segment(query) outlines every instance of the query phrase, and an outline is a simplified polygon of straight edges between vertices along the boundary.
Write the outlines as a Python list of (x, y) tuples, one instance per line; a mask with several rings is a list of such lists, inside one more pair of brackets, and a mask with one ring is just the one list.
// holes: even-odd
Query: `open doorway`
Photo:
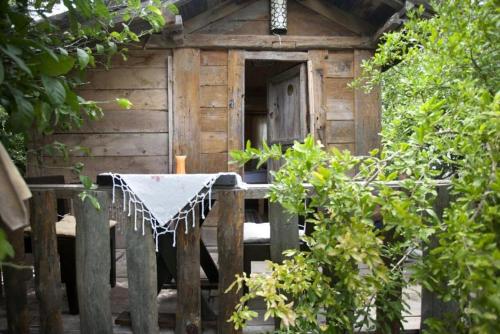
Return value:
[[(269, 144), (280, 144), (285, 148), (296, 140), (302, 140), (307, 132), (307, 109), (306, 66), (305, 62), (281, 61), (247, 60), (245, 64), (245, 97), (244, 130), (244, 143), (250, 140), (253, 146), (262, 148), (262, 142)], [(251, 161), (244, 166), (244, 178), (247, 183), (267, 183), (269, 179), (269, 171), (279, 167), (272, 162), (257, 168), (257, 161)]]

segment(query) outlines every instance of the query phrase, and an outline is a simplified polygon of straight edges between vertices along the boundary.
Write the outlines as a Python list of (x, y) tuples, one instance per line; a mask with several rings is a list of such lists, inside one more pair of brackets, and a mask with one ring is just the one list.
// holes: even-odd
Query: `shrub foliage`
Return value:
[[(248, 288), (231, 319), (238, 328), (257, 315), (247, 307), (246, 301), (259, 297), (266, 301), (267, 315), (281, 318), (281, 331), (299, 333), (336, 333), (353, 332), (376, 325), (384, 332), (389, 332), (389, 321), (401, 321), (401, 311), (408, 307), (390, 297), (396, 290), (409, 284), (420, 284), (446, 302), (453, 302), (458, 311), (449, 318), (428, 320), (426, 331), (434, 333), (500, 333), (500, 217), (498, 161), (500, 157), (499, 26), (500, 19), (497, 2), (493, 0), (446, 0), (433, 3), (434, 15), (429, 19), (422, 19), (423, 8), (414, 11), (401, 30), (385, 35), (373, 59), (364, 63), (365, 79), (357, 84), (369, 88), (381, 84), (383, 95), (383, 113), (382, 148), (367, 157), (354, 157), (348, 151), (326, 150), (310, 137), (282, 154), (280, 147), (265, 147), (261, 151), (248, 146), (244, 151), (231, 153), (236, 161), (283, 159), (285, 165), (276, 172), (269, 198), (292, 213), (305, 216), (314, 229), (311, 235), (303, 237), (310, 251), (286, 251), (288, 258), (281, 264), (270, 263), (271, 273), (238, 277), (232, 288)], [(441, 216), (434, 211), (436, 195), (435, 179), (450, 179), (451, 203)], [(415, 257), (408, 275), (402, 276), (402, 266), (417, 250), (423, 250), (425, 257)], [(369, 311), (375, 300), (386, 316), (378, 320)], [(388, 187), (387, 181), (399, 180), (400, 188)], [(359, 263), (368, 268), (367, 273), (360, 274)], [(304, 187), (304, 183), (312, 185), (312, 194)]]

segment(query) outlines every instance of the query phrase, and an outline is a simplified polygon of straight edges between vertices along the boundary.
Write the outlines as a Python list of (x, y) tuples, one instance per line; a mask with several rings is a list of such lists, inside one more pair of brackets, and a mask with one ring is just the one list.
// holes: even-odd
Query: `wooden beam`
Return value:
[(390, 32), (395, 30), (402, 25), (405, 21), (406, 20), (402, 19), (399, 12), (397, 12), (390, 17), (382, 27), (377, 30), (373, 37), (373, 42), (377, 42), (383, 34)]
[(222, 3), (217, 6), (213, 7), (190, 19), (185, 23), (185, 33), (189, 34), (198, 30), (235, 12), (249, 5), (255, 1), (251, 1), (237, 2), (229, 0)]
[[(133, 333), (137, 333), (152, 334), (159, 333), (158, 320), (157, 285), (157, 272), (155, 246), (151, 226), (147, 223), (143, 226), (138, 219), (137, 226), (133, 215), (129, 216), (122, 213), (121, 221), (125, 230), (126, 244), (126, 253), (128, 280), (128, 288), (129, 304), (131, 316)], [(124, 199), (119, 197), (115, 203), (121, 203)], [(138, 227), (136, 231), (135, 226)]]
[[(27, 278), (32, 276), (32, 271), (28, 270), (15, 268), (8, 266), (2, 266), (3, 285), (7, 318), (7, 333), (13, 333), (26, 334), (30, 333), (30, 318), (27, 297)], [(14, 249), (14, 256), (5, 258), (5, 262), (17, 265), (25, 265), (24, 227), (13, 231), (0, 219), (0, 227), (4, 230), (8, 240)]]
[(354, 32), (361, 35), (369, 35), (373, 33), (376, 29), (372, 24), (358, 17), (335, 6), (328, 4), (326, 4), (320, 0), (299, 0), (298, 2), (302, 5), (333, 21)]
[(88, 199), (83, 202), (76, 195), (73, 202), (76, 221), (76, 262), (78, 301), (80, 316), (80, 329), (82, 333), (112, 333), (113, 331), (110, 297), (111, 290), (109, 281), (110, 263), (111, 259), (110, 246), (109, 212), (107, 209), (110, 203), (109, 194), (102, 191), (89, 191), (89, 194), (95, 197), (103, 209), (97, 211)]
[(384, 24), (384, 25), (377, 30), (372, 38), (374, 43), (377, 43), (380, 38), (383, 34), (394, 30), (401, 26), (405, 22), (405, 18), (407, 11), (411, 10), (415, 6), (412, 1), (407, 1), (401, 5), (400, 10), (393, 14)]
[[(443, 320), (446, 319), (459, 319), (459, 305), (456, 298), (446, 302), (439, 298), (436, 293), (428, 290), (424, 287), (422, 287), (421, 310), (421, 329), (426, 331), (430, 327), (426, 324), (426, 320), (431, 319)], [(437, 216), (442, 219), (445, 209), (449, 207), (452, 200), (450, 196), (450, 184), (446, 185), (437, 186), (437, 197), (434, 204), (434, 210)], [(439, 240), (434, 236), (431, 240), (429, 246), (424, 248), (423, 256), (424, 262), (429, 252), (430, 252), (439, 245)]]
[[(380, 148), (381, 112), (380, 90), (377, 86), (368, 93), (361, 88), (355, 89), (354, 94), (355, 124), (355, 133), (356, 155), (367, 156), (371, 150)], [(354, 68), (355, 78), (360, 78), (362, 74), (361, 63), (365, 60), (370, 59), (373, 55), (372, 51), (364, 50), (354, 50)]]
[(177, 33), (182, 32), (184, 28), (183, 23), (182, 16), (180, 15), (176, 15), (174, 18), (173, 22), (164, 26), (163, 31), (163, 32), (168, 33)]
[(354, 49), (375, 49), (370, 37), (348, 36), (292, 36), (288, 35), (284, 36), (262, 35), (234, 35), (212, 34), (193, 34), (191, 35), (185, 35), (183, 39), (177, 43), (171, 40), (165, 39), (160, 35), (151, 35), (151, 39), (149, 43), (149, 48), (192, 48), (225, 49), (268, 50), (309, 50), (314, 49), (331, 50)]
[(62, 295), (59, 282), (61, 277), (60, 272), (60, 267), (55, 226), (57, 219), (56, 201), (55, 192), (51, 190), (34, 192), (30, 203), (31, 231), (32, 244), (35, 268), (35, 286), (36, 294), (39, 304), (40, 321), (41, 333), (64, 333), (61, 312)]
[(308, 67), (309, 94), (310, 104), (309, 114), (310, 130), (316, 140), (319, 140), (325, 143), (326, 139), (325, 133), (326, 131), (326, 111), (324, 107), (324, 100), (323, 96), (324, 84), (323, 80), (324, 74), (324, 60), (328, 58), (328, 51), (324, 50), (311, 50), (307, 53), (309, 54)]
[(304, 62), (308, 60), (308, 52), (297, 52), (275, 51), (245, 51), (245, 60), (262, 60), (285, 61), (293, 61), (298, 62), (296, 61)]
[[(245, 61), (244, 52), (239, 50), (228, 50), (228, 123), (227, 134), (228, 152), (235, 150), (239, 150), (243, 149), (244, 118), (245, 80)], [(228, 171), (241, 173), (243, 172), (242, 168), (232, 164), (228, 165)]]
[(228, 293), (225, 292), (235, 279), (235, 275), (241, 275), (243, 272), (243, 255), (244, 249), (243, 238), (244, 216), (244, 191), (240, 190), (220, 191), (219, 208), (220, 215), (219, 224), (217, 230), (217, 237), (219, 256), (219, 295), (218, 308), (219, 308), (217, 325), (218, 333), (230, 333), (232, 334), (241, 333), (241, 330), (235, 330), (233, 324), (227, 321), (232, 314), (241, 296), (241, 292), (232, 291)]
[[(168, 56), (167, 61), (167, 96), (168, 110), (173, 111), (173, 84), (174, 86), (173, 77), (173, 60), (172, 56)], [(168, 173), (173, 173), (173, 135), (174, 129), (173, 116), (173, 112), (169, 112), (168, 115)]]
[(174, 50), (173, 59), (173, 119), (174, 123), (173, 144), (174, 155), (187, 155), (186, 168), (187, 173), (195, 173), (200, 171), (200, 124), (199, 120), (200, 116), (199, 108), (200, 102), (199, 95), (200, 53), (200, 49), (185, 48)]
[(276, 263), (280, 263), (284, 260), (283, 251), (290, 249), (299, 249), (300, 244), (299, 241), (299, 237), (298, 216), (287, 213), (281, 205), (277, 203), (269, 203), (269, 221), (271, 222), (270, 227), (271, 260)]
[[(199, 210), (196, 209), (188, 215), (187, 222), (187, 227), (182, 220), (179, 224), (176, 232), (177, 264), (177, 296), (176, 325), (175, 334), (194, 333), (201, 333), (201, 298), (200, 275), (200, 239)], [(195, 226), (192, 228), (193, 214), (195, 215)]]

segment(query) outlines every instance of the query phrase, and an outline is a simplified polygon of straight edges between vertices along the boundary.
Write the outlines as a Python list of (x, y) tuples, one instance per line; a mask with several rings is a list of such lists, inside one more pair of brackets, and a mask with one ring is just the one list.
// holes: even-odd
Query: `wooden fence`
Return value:
[[(39, 306), (41, 333), (64, 333), (61, 312), (61, 299), (59, 258), (57, 252), (57, 240), (55, 228), (56, 214), (56, 199), (64, 198), (72, 200), (74, 213), (78, 222), (76, 232), (76, 260), (78, 301), (80, 313), (80, 327), (82, 333), (112, 333), (112, 321), (109, 276), (110, 268), (110, 235), (109, 228), (111, 187), (100, 187), (89, 192), (98, 199), (104, 209), (98, 211), (87, 201), (83, 202), (77, 197), (83, 188), (78, 185), (37, 185), (31, 187), (33, 197), (30, 203), (32, 238), (35, 274), (35, 288)], [(240, 293), (224, 293), (237, 274), (243, 273), (243, 250), (244, 199), (264, 199), (270, 185), (254, 185), (245, 190), (230, 188), (215, 188), (214, 196), (219, 202), (219, 217), (217, 238), (219, 255), (219, 290), (217, 333), (240, 333), (227, 321), (240, 297)], [(122, 215), (120, 222), (125, 230), (129, 300), (133, 333), (158, 333), (157, 275), (155, 247), (151, 229), (134, 231), (133, 217)], [(198, 224), (185, 235), (183, 224), (179, 224), (180, 230), (177, 234), (177, 290), (176, 333), (201, 333), (200, 242), (200, 232)], [(18, 284), (11, 283), (16, 275), (4, 270), (4, 281), (8, 290), (7, 309), (9, 333), (29, 333), (29, 317), (27, 311), (26, 286), (20, 282), (26, 279), (18, 275)], [(431, 292), (423, 291), (422, 320), (431, 317), (440, 317), (444, 311), (448, 311), (450, 306), (439, 302)], [(289, 241), (282, 236), (289, 232), (290, 226), (276, 226), (271, 236), (271, 244), (280, 251), (296, 246), (293, 238)], [(436, 209), (439, 214), (448, 204), (447, 182), (438, 185), (439, 198)], [(23, 256), (22, 243), (18, 241), (23, 231), (9, 235), (15, 247), (21, 254), (17, 254), (15, 260)], [(397, 326), (393, 326), (392, 333), (398, 333)], [(397, 293), (394, 298), (402, 298)]]

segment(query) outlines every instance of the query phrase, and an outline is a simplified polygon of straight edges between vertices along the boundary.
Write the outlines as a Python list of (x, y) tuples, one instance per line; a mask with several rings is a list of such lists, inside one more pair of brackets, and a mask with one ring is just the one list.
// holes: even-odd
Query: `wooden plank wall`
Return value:
[(380, 143), (378, 134), (380, 130), (380, 102), (378, 90), (367, 94), (361, 89), (354, 89), (348, 86), (353, 80), (361, 75), (361, 63), (363, 59), (368, 59), (371, 55), (371, 51), (359, 50), (350, 51), (329, 51), (323, 62), (322, 103), (321, 112), (325, 114), (320, 117), (324, 131), (322, 140), (329, 147), (334, 146), (341, 150), (346, 149), (358, 155), (365, 155), (371, 150), (378, 147)]
[[(110, 69), (99, 68), (90, 70), (87, 75), (88, 84), (82, 87), (80, 93), (84, 98), (103, 102), (104, 116), (100, 121), (88, 121), (82, 128), (64, 132), (58, 132), (51, 136), (43, 139), (41, 143), (48, 143), (54, 140), (73, 146), (85, 146), (91, 149), (92, 156), (88, 157), (79, 152), (72, 153), (68, 162), (59, 157), (44, 157), (42, 167), (33, 159), (28, 160), (28, 176), (47, 175), (65, 175), (68, 181), (78, 181), (68, 167), (80, 162), (85, 163), (84, 174), (93, 177), (99, 173), (109, 171), (135, 173), (168, 173), (168, 155), (167, 58), (171, 51), (167, 50), (130, 50), (127, 62), (116, 56)], [(121, 110), (115, 102), (116, 97), (126, 97), (134, 104), (130, 110)]]
[(200, 56), (200, 90), (201, 138), (201, 145), (200, 167), (202, 172), (219, 172), (228, 170), (228, 52), (224, 50), (216, 51), (206, 51), (202, 50)]
[(187, 155), (186, 168), (188, 173), (205, 172), (219, 172), (228, 171), (228, 52), (224, 50), (216, 51), (210, 51), (184, 48), (174, 50), (174, 134), (174, 155)]

